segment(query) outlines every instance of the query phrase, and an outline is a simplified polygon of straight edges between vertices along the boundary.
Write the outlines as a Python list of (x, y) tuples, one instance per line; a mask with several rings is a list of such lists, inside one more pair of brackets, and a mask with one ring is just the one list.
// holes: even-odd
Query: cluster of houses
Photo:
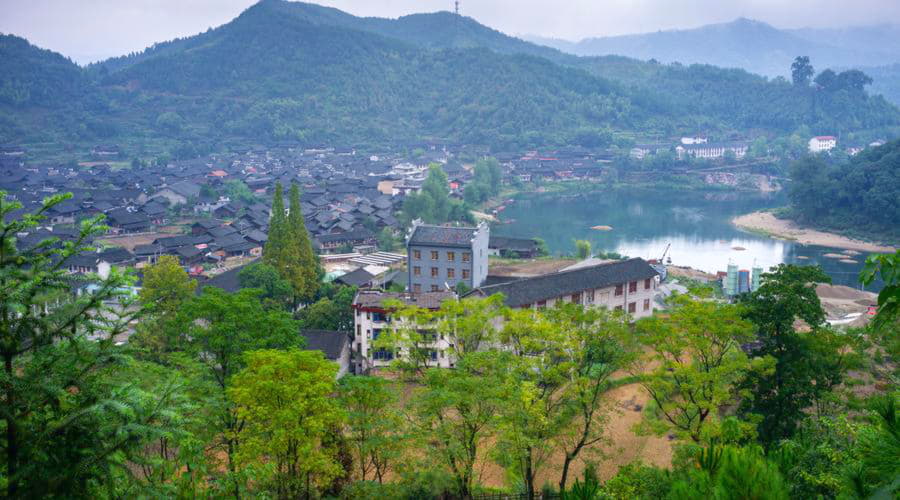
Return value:
[[(16, 243), (23, 247), (51, 237), (67, 240), (76, 238), (78, 221), (104, 214), (108, 230), (97, 249), (70, 258), (65, 267), (72, 273), (108, 275), (112, 267), (145, 267), (165, 255), (174, 255), (191, 274), (212, 276), (203, 285), (236, 288), (239, 268), (229, 265), (230, 259), (260, 257), (267, 238), (272, 193), (276, 183), (301, 186), (301, 206), (307, 227), (323, 262), (334, 259), (352, 267), (350, 272), (338, 277), (334, 282), (361, 287), (353, 304), (354, 332), (304, 331), (309, 346), (316, 346), (342, 365), (341, 373), (365, 372), (388, 363), (398, 353), (375, 349), (373, 343), (392, 317), (382, 304), (391, 298), (433, 309), (449, 298), (503, 293), (510, 307), (546, 307), (560, 300), (620, 309), (636, 317), (652, 313), (652, 296), (658, 280), (656, 271), (640, 259), (594, 265), (541, 276), (515, 279), (490, 276), (488, 261), (490, 255), (534, 257), (540, 250), (537, 240), (492, 236), (486, 223), (473, 227), (432, 226), (416, 221), (406, 231), (406, 254), (376, 251), (376, 234), (386, 228), (398, 235), (404, 231), (396, 217), (405, 197), (422, 189), (429, 163), (441, 163), (449, 178), (451, 196), (461, 197), (465, 185), (472, 177), (472, 169), (454, 161), (446, 148), (424, 147), (413, 161), (405, 155), (358, 155), (353, 150), (281, 148), (253, 149), (142, 168), (111, 161), (121, 154), (115, 145), (94, 147), (91, 162), (59, 164), (35, 163), (15, 147), (0, 149), (0, 187), (8, 198), (23, 204), (22, 212), (35, 210), (48, 195), (69, 192), (71, 198), (53, 207), (42, 226), (19, 236)], [(544, 155), (536, 152), (496, 154), (506, 177), (530, 180), (600, 179), (611, 155), (572, 147)], [(435, 339), (432, 347), (435, 366), (453, 367), (452, 339)], [(385, 291), (392, 285), (404, 292)], [(133, 244), (116, 245), (129, 239)]]

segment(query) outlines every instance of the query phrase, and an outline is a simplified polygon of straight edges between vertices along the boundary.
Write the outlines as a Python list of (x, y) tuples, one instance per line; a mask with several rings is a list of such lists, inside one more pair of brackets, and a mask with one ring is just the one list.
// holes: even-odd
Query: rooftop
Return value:
[(602, 288), (624, 283), (641, 280), (659, 275), (647, 262), (640, 258), (634, 258), (628, 260), (563, 271), (478, 288), (469, 293), (485, 296), (501, 293), (505, 296), (505, 303), (511, 307), (518, 307), (591, 289)]
[(467, 248), (471, 247), (472, 241), (479, 229), (470, 227), (454, 227), (427, 225), (421, 224), (415, 226), (408, 242), (411, 245), (442, 246), (446, 246)]

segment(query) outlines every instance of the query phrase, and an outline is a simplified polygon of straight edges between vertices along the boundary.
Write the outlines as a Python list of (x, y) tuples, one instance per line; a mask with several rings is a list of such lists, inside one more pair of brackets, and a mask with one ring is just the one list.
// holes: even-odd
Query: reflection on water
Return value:
[[(766, 269), (779, 263), (820, 264), (837, 284), (859, 287), (857, 280), (865, 256), (849, 257), (859, 262), (847, 263), (823, 256), (827, 253), (842, 253), (839, 249), (804, 245), (762, 237), (740, 231), (729, 222), (735, 216), (762, 209), (786, 205), (786, 201), (782, 193), (678, 193), (650, 190), (614, 190), (574, 195), (532, 195), (519, 199), (502, 213), (502, 219), (514, 222), (493, 226), (492, 232), (499, 235), (543, 238), (553, 254), (574, 252), (574, 239), (588, 239), (595, 250), (614, 251), (633, 257), (659, 258), (669, 242), (672, 264), (691, 267), (712, 273), (725, 270), (729, 260), (748, 270), (755, 263)], [(611, 225), (612, 231), (591, 230), (591, 226)]]

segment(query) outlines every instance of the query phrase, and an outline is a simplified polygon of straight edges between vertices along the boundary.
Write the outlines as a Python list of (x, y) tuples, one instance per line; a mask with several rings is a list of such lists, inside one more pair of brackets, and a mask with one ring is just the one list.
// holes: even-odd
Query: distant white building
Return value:
[(708, 143), (708, 138), (700, 136), (694, 136), (690, 137), (681, 137), (681, 144), (686, 145), (700, 144), (704, 144)]
[(836, 137), (832, 136), (817, 136), (810, 139), (808, 143), (808, 148), (810, 153), (819, 153), (829, 151), (836, 147)]
[(675, 148), (678, 159), (682, 159), (688, 157), (707, 159), (715, 159), (724, 158), (729, 150), (738, 159), (743, 158), (747, 153), (750, 144), (744, 142), (730, 142), (726, 143), (699, 143), (680, 145)]

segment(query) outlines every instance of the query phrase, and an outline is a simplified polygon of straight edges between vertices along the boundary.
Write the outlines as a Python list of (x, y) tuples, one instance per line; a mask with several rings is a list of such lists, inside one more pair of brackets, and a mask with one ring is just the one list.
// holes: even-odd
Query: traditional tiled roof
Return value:
[(304, 336), (306, 340), (305, 350), (315, 350), (322, 351), (327, 359), (334, 361), (340, 358), (345, 347), (349, 342), (349, 338), (348, 334), (344, 332), (325, 330), (301, 330), (300, 334)]
[(506, 305), (514, 308), (591, 289), (603, 288), (633, 281), (639, 281), (659, 275), (647, 262), (640, 258), (634, 258), (628, 260), (542, 275), (494, 285), (480, 287), (469, 293), (489, 296), (500, 292), (504, 295)]
[(472, 244), (472, 240), (475, 236), (477, 229), (469, 227), (450, 227), (426, 225), (418, 225), (414, 229), (412, 234), (409, 239), (409, 245), (441, 246), (469, 248)]
[(455, 293), (451, 291), (429, 292), (418, 293), (396, 292), (386, 292), (367, 290), (363, 290), (358, 293), (354, 300), (353, 305), (357, 307), (366, 308), (382, 308), (384, 302), (390, 300), (398, 300), (407, 305), (414, 305), (421, 308), (434, 309), (439, 308), (442, 302), (449, 299), (455, 298)]

